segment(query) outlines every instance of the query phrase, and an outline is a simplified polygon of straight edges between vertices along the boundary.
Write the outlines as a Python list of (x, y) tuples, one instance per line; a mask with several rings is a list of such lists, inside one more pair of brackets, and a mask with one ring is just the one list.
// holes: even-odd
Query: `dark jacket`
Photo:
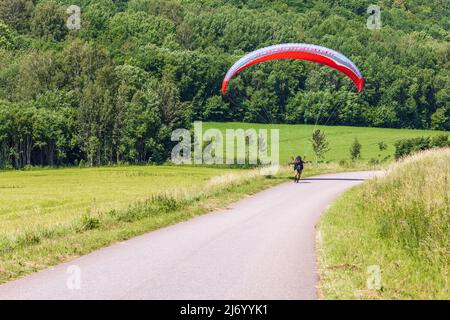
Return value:
[(297, 157), (295, 160), (294, 165), (294, 170), (303, 170), (304, 166), (304, 162), (301, 157)]

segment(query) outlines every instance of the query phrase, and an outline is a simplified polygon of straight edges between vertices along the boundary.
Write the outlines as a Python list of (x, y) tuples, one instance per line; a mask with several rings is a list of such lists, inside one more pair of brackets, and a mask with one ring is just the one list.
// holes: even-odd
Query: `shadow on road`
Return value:
[(346, 178), (304, 178), (306, 179), (301, 179), (301, 181), (365, 181), (368, 179), (364, 179)]

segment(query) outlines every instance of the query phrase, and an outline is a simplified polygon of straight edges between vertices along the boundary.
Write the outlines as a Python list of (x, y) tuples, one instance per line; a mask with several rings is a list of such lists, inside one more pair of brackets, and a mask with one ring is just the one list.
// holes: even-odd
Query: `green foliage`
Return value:
[(96, 0), (98, 1), (93, 1), (82, 10), (81, 31), (81, 37), (87, 39), (96, 39), (104, 33), (107, 28), (109, 20), (114, 16), (115, 12), (115, 8), (113, 0)]
[(2, 0), (0, 3), (0, 21), (3, 20), (7, 24), (12, 27), (16, 30), (20, 32), (25, 32), (29, 30), (29, 25), (31, 17), (33, 12), (34, 6), (32, 0)]
[(444, 108), (438, 108), (435, 113), (431, 116), (431, 128), (437, 130), (450, 130), (450, 109), (446, 111)]
[(327, 140), (325, 133), (319, 129), (315, 129), (312, 134), (311, 141), (313, 151), (316, 158), (316, 160), (322, 160), (326, 152), (330, 150), (328, 141)]
[(350, 148), (350, 156), (352, 161), (354, 161), (361, 158), (361, 152), (362, 146), (361, 144), (356, 137), (355, 138)]
[(14, 42), (12, 32), (9, 27), (0, 20), (0, 49), (12, 49)]
[(387, 144), (385, 142), (381, 141), (378, 143), (379, 150), (382, 151), (386, 150), (387, 148)]
[(445, 147), (450, 146), (449, 136), (446, 134), (440, 134), (442, 135), (438, 135), (431, 137), (430, 142), (430, 147), (435, 148), (441, 148)]
[(95, 229), (98, 229), (100, 226), (101, 222), (99, 218), (91, 215), (89, 214), (85, 214), (81, 217), (79, 227), (79, 231), (87, 231)]
[(443, 134), (432, 137), (425, 136), (409, 139), (404, 139), (398, 140), (395, 144), (395, 158), (398, 159), (408, 155), (415, 152), (429, 149), (434, 148), (440, 148), (450, 146), (449, 138), (447, 134)]
[(380, 152), (377, 156), (377, 158), (372, 158), (369, 160), (369, 164), (373, 165), (377, 165), (381, 164), (385, 162), (391, 158), (391, 155), (388, 155), (383, 157), (381, 153), (383, 153), (386, 149), (387, 151), (388, 145), (383, 141), (381, 141), (377, 143), (379, 152)]
[(223, 100), (220, 96), (213, 96), (208, 98), (206, 102), (205, 109), (203, 114), (204, 116), (204, 120), (217, 121), (232, 120), (229, 111), (230, 107), (228, 103)]
[(68, 33), (68, 29), (66, 27), (66, 15), (64, 9), (57, 2), (51, 1), (47, 1), (37, 5), (31, 23), (31, 27), (33, 34), (39, 37), (42, 37), (48, 40), (54, 40), (58, 41), (63, 40), (67, 33)]

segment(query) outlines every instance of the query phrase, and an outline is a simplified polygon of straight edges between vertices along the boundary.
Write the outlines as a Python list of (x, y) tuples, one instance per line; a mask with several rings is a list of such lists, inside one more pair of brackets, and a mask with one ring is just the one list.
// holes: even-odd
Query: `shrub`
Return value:
[(447, 134), (441, 134), (431, 138), (431, 146), (440, 148), (450, 146), (450, 144), (449, 139)]
[(395, 144), (395, 157), (397, 160), (412, 153), (429, 149), (437, 147), (439, 148), (449, 146), (448, 134), (443, 134), (432, 137), (427, 136), (423, 137), (418, 137), (410, 139), (406, 139), (398, 140)]
[(86, 231), (96, 229), (100, 227), (100, 222), (99, 218), (93, 216), (89, 214), (86, 214), (82, 216), (80, 224), (81, 225), (80, 230), (81, 231)]
[(154, 195), (148, 200), (144, 203), (138, 206), (132, 207), (126, 210), (120, 211), (116, 211), (114, 210), (110, 212), (110, 215), (114, 217), (117, 221), (128, 222), (136, 221), (153, 215), (175, 211), (183, 206), (183, 201), (176, 199), (170, 195), (160, 194), (158, 195)]
[(361, 157), (361, 150), (362, 146), (359, 142), (357, 138), (355, 138), (353, 143), (352, 144), (350, 148), (350, 155), (353, 162)]
[(382, 151), (386, 150), (387, 148), (387, 144), (384, 142), (382, 141), (378, 143), (379, 150)]
[(168, 195), (161, 194), (159, 195), (153, 195), (151, 201), (152, 206), (158, 211), (163, 212), (167, 212), (174, 211), (180, 207), (180, 202), (178, 201), (173, 197)]
[(313, 131), (312, 138), (311, 137), (312, 148), (317, 160), (321, 160), (325, 154), (327, 152), (330, 150), (328, 141), (327, 140), (325, 133), (320, 131), (321, 130), (317, 129)]

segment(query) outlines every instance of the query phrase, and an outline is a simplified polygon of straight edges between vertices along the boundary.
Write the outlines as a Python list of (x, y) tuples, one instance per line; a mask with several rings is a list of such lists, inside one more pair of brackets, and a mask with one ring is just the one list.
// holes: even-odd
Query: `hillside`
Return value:
[[(366, 26), (370, 1), (345, 1), (323, 0), (314, 1), (162, 0), (101, 1), (78, 0), (2, 0), (0, 6), (0, 167), (22, 167), (26, 165), (73, 165), (82, 161), (90, 164), (164, 162), (171, 150), (170, 131), (178, 127), (189, 127), (193, 120), (347, 125), (450, 130), (449, 21), (450, 10), (448, 1), (380, 1), (382, 25), (381, 30), (369, 30)], [(342, 52), (357, 64), (366, 79), (366, 87), (362, 95), (355, 94), (351, 83), (335, 71), (315, 64), (298, 61), (281, 61), (263, 64), (248, 69), (231, 82), (228, 97), (221, 98), (219, 91), (222, 78), (232, 63), (246, 52), (269, 45), (286, 42), (304, 42), (326, 46)], [(69, 16), (66, 12), (68, 4), (81, 6), (80, 30), (69, 30), (66, 25)]]

